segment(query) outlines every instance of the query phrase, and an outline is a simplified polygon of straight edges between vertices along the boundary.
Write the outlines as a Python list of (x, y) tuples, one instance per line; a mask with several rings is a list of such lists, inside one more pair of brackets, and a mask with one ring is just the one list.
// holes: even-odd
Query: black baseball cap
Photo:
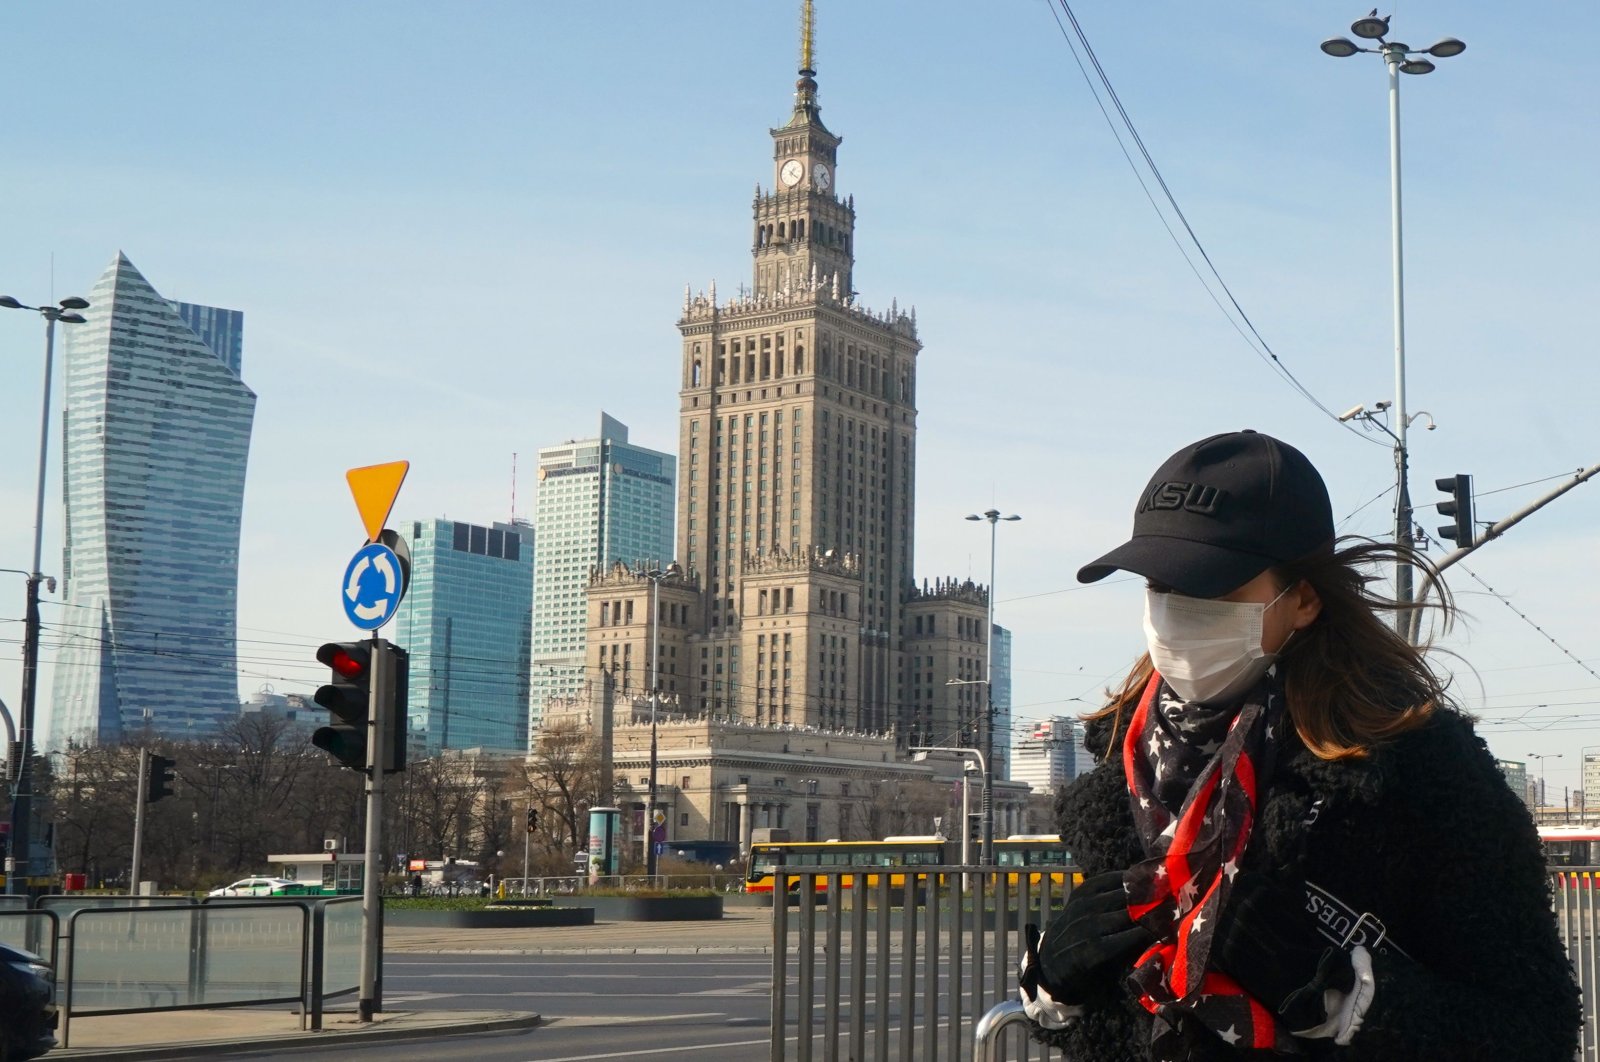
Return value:
[(1331, 505), (1323, 479), (1302, 452), (1270, 436), (1247, 430), (1213, 436), (1179, 450), (1160, 466), (1142, 493), (1135, 513), (1132, 539), (1077, 572), (1080, 583), (1094, 582), (1117, 570), (1127, 570), (1192, 597), (1213, 598), (1231, 592), (1274, 565), (1300, 560), (1332, 545), (1334, 534)]

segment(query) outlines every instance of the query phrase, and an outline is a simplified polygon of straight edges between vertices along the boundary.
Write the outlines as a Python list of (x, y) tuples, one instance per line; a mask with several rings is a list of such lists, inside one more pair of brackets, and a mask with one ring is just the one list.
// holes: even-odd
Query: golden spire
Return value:
[(801, 31), (800, 74), (814, 77), (814, 13), (812, 0), (802, 0)]

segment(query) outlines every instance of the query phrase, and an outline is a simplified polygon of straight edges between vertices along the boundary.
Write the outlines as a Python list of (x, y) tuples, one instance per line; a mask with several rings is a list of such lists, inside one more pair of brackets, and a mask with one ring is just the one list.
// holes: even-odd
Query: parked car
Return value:
[(212, 897), (236, 897), (284, 895), (299, 884), (287, 879), (272, 877), (251, 877), (211, 890), (208, 895)]
[(5, 1017), (0, 1023), (0, 1058), (8, 1062), (21, 1062), (44, 1054), (56, 1046), (57, 1009), (53, 1001), (53, 971), (40, 957), (29, 952), (0, 944), (0, 1014)]

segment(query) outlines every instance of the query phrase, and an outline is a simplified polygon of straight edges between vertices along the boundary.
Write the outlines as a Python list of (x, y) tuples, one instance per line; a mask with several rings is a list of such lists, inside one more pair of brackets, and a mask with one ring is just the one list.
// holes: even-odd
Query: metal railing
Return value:
[[(1554, 869), (1549, 874), (1558, 931), (1582, 993), (1582, 1030), (1577, 1062), (1596, 1062), (1600, 1057), (1600, 867)], [(1005, 1062), (1006, 1030), (1026, 1026), (1026, 1019), (1020, 1001), (1009, 999), (998, 1003), (985, 1013), (974, 1032), (974, 1062)], [(1027, 1048), (1024, 1040), (1023, 1058)]]
[[(770, 1056), (772, 1062), (844, 1059), (912, 1062), (972, 1059), (974, 1025), (992, 1006), (1015, 995), (1014, 969), (1025, 923), (1041, 924), (1066, 899), (1073, 869), (948, 866), (944, 867), (896, 867), (782, 868), (789, 902), (774, 902)], [(1041, 1046), (1023, 1043), (1016, 1058), (1055, 1058)]]
[(53, 970), (57, 968), (59, 949), (59, 918), (56, 912), (49, 910), (32, 910), (11, 906), (0, 908), (0, 943), (41, 956), (47, 961)]
[[(325, 1000), (357, 991), (361, 909), (359, 896), (207, 903), (123, 904), (58, 902), (31, 914), (52, 920), (52, 964), (55, 968), (61, 1047), (70, 1046), (71, 1019), (102, 1015), (274, 1004), (297, 1004), (303, 1029), (320, 1030)], [(0, 911), (0, 927), (18, 915)]]
[(1578, 1059), (1582, 1062), (1593, 1062), (1600, 1057), (1600, 966), (1600, 897), (1600, 867), (1552, 870), (1550, 875), (1557, 926), (1582, 993), (1583, 1030)]

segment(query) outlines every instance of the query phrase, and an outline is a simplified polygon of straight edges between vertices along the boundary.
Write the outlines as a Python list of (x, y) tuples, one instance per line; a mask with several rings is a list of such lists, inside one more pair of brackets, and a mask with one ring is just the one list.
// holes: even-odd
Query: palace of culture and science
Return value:
[[(907, 830), (897, 813), (915, 793), (944, 802), (960, 764), (911, 762), (910, 745), (984, 746), (987, 589), (968, 581), (916, 582), (913, 571), (918, 335), (914, 310), (870, 311), (857, 300), (854, 275), (855, 203), (838, 195), (840, 137), (823, 124), (811, 54), (811, 4), (806, 3), (793, 112), (773, 136), (772, 187), (756, 189), (751, 234), (753, 285), (721, 302), (714, 283), (703, 293), (684, 291), (675, 564), (647, 574), (620, 566), (592, 574), (588, 588), (587, 691), (546, 709), (545, 724), (571, 712), (600, 730), (613, 749), (610, 791), (630, 836), (641, 837), (648, 776), (652, 648), (658, 644), (658, 800), (666, 837), (748, 842), (754, 828), (783, 827), (797, 840), (878, 836)], [(1026, 786), (995, 785), (996, 835), (1019, 828)], [(1003, 779), (1008, 735), (995, 733), (996, 779)]]

